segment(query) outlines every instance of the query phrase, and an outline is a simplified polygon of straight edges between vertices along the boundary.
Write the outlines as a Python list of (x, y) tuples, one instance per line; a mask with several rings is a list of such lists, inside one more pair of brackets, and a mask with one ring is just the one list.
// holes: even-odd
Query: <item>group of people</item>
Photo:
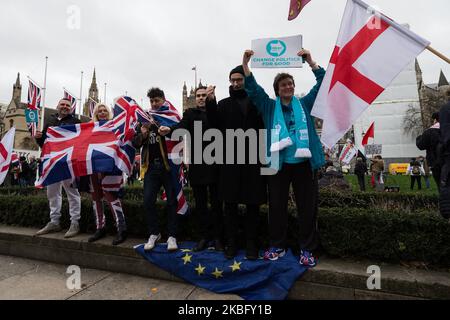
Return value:
[(11, 164), (7, 177), (6, 177), (4, 185), (25, 187), (30, 186), (34, 186), (36, 180), (38, 168), (38, 160), (33, 156), (28, 158), (24, 156), (20, 156), (19, 161)]
[[(254, 149), (247, 143), (245, 147), (246, 155), (244, 163), (236, 161), (231, 164), (207, 164), (201, 156), (211, 142), (201, 140), (201, 146), (195, 146), (196, 138), (192, 139), (190, 149), (203, 151), (193, 153), (188, 168), (189, 181), (194, 193), (196, 214), (201, 235), (193, 251), (201, 251), (211, 247), (224, 253), (229, 260), (235, 257), (239, 248), (239, 205), (245, 205), (244, 217), (245, 251), (247, 259), (254, 260), (259, 258), (258, 227), (260, 206), (269, 202), (269, 216), (268, 223), (270, 247), (264, 252), (264, 259), (275, 260), (285, 255), (288, 224), (288, 203), (291, 187), (295, 196), (299, 226), (300, 264), (313, 267), (317, 262), (312, 252), (318, 248), (319, 240), (317, 226), (318, 196), (317, 170), (325, 164), (322, 147), (310, 113), (326, 71), (317, 65), (308, 50), (301, 50), (298, 55), (303, 56), (312, 69), (317, 83), (307, 95), (300, 99), (295, 96), (295, 83), (292, 75), (282, 72), (275, 77), (273, 86), (276, 99), (272, 99), (257, 82), (248, 65), (254, 52), (247, 50), (244, 54), (242, 64), (229, 72), (230, 96), (217, 102), (215, 87), (200, 87), (195, 90), (196, 106), (184, 112), (182, 120), (172, 127), (161, 126), (156, 122), (138, 125), (132, 146), (141, 151), (141, 176), (144, 182), (144, 207), (148, 222), (149, 239), (143, 248), (148, 251), (153, 249), (162, 236), (156, 206), (157, 195), (163, 186), (167, 200), (168, 228), (167, 250), (173, 251), (178, 249), (177, 238), (179, 223), (177, 212), (177, 197), (171, 176), (165, 139), (178, 129), (185, 129), (194, 137), (210, 129), (217, 129), (224, 133), (230, 129), (254, 130), (267, 129), (267, 139), (258, 136), (258, 147), (270, 160), (275, 153), (279, 160), (271, 166), (276, 168), (272, 175), (266, 176), (261, 174), (262, 167), (268, 164), (260, 160), (255, 163), (248, 161)], [(37, 235), (61, 231), (61, 188), (65, 188), (70, 208), (71, 225), (64, 237), (69, 238), (79, 234), (80, 204), (80, 191), (90, 192), (97, 231), (88, 241), (96, 241), (106, 235), (102, 199), (109, 204), (117, 229), (117, 236), (113, 242), (114, 246), (124, 242), (127, 236), (127, 227), (118, 192), (123, 182), (122, 177), (109, 174), (94, 174), (76, 181), (63, 181), (46, 187), (50, 210), (50, 221)], [(46, 125), (43, 131), (36, 134), (36, 141), (42, 147), (45, 142), (47, 127), (80, 123), (70, 112), (70, 101), (62, 98), (57, 107), (58, 111)], [(159, 113), (165, 106), (166, 100), (164, 92), (158, 88), (151, 88), (148, 92), (152, 113)], [(105, 104), (96, 104), (92, 121), (108, 120), (112, 118), (111, 110)], [(202, 123), (202, 132), (194, 131), (194, 124)], [(235, 161), (241, 155), (234, 153)], [(224, 147), (224, 152), (231, 152)]]

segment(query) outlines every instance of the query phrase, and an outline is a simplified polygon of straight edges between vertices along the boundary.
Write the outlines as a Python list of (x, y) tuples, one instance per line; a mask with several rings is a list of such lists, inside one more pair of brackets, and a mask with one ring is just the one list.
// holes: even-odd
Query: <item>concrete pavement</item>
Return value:
[[(148, 278), (86, 268), (80, 268), (80, 289), (71, 289), (70, 286), (74, 284), (72, 280), (73, 272), (67, 273), (68, 266), (21, 258), (0, 255), (0, 300), (134, 300), (228, 300), (241, 299), (237, 296), (215, 294), (188, 284)], [(69, 287), (66, 285), (69, 278)]]

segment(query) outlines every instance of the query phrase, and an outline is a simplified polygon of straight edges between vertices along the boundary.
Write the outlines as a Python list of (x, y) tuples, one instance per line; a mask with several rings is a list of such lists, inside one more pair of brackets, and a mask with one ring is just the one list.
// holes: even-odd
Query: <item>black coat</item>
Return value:
[(58, 118), (58, 114), (52, 114), (48, 122), (45, 126), (44, 128), (42, 137), (38, 139), (36, 139), (37, 144), (41, 147), (43, 146), (47, 137), (46, 134), (48, 128), (51, 127), (58, 127), (66, 125), (77, 124), (82, 122), (77, 118), (70, 114), (65, 117), (61, 119)]
[[(254, 204), (262, 204), (267, 202), (267, 192), (266, 177), (261, 175), (260, 169), (263, 166), (259, 160), (259, 147), (262, 145), (259, 142), (259, 136), (257, 133), (258, 141), (257, 145), (258, 153), (256, 156), (258, 160), (256, 164), (249, 164), (249, 145), (247, 141), (246, 146), (246, 159), (245, 164), (237, 164), (236, 157), (237, 159), (236, 145), (234, 154), (235, 158), (234, 164), (226, 164), (226, 153), (224, 152), (224, 164), (219, 166), (219, 199), (229, 203)], [(235, 91), (230, 87), (230, 97), (220, 101), (217, 105), (215, 101), (207, 101), (207, 112), (211, 125), (221, 130), (224, 135), (224, 145), (226, 145), (225, 133), (227, 129), (241, 129), (245, 131), (249, 129), (264, 129), (264, 123), (256, 108), (251, 102), (244, 90)]]
[(434, 128), (430, 128), (426, 130), (421, 135), (416, 138), (416, 145), (419, 150), (426, 150), (426, 156), (427, 162), (430, 167), (440, 166), (440, 162), (438, 158), (439, 156), (438, 146), (440, 142), (440, 129)]
[[(182, 120), (176, 125), (171, 127), (172, 132), (177, 129), (184, 129), (189, 131), (191, 137), (190, 152), (190, 163), (188, 169), (188, 179), (191, 186), (208, 185), (217, 183), (218, 171), (217, 165), (213, 164), (209, 165), (204, 163), (203, 154), (204, 149), (213, 142), (203, 141), (203, 135), (205, 131), (211, 128), (207, 117), (205, 108), (191, 108), (184, 112)], [(201, 122), (202, 128), (201, 137), (194, 137), (194, 126), (195, 122)], [(202, 154), (195, 154), (197, 140), (202, 142), (202, 149), (201, 147)], [(197, 165), (196, 162), (200, 162)]]
[(441, 141), (443, 145), (443, 156), (445, 157), (449, 157), (450, 155), (450, 102), (449, 102), (441, 108), (440, 113), (440, 119), (441, 137)]
[(358, 176), (364, 176), (367, 172), (367, 167), (366, 163), (362, 162), (357, 162), (355, 166), (354, 173)]

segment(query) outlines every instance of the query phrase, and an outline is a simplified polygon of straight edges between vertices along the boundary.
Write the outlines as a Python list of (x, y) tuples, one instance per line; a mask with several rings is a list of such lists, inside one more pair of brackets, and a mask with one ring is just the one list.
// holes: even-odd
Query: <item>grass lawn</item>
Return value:
[[(395, 176), (391, 175), (386, 175), (384, 179), (385, 183), (385, 186), (400, 186), (400, 193), (411, 192), (410, 185), (410, 176), (399, 175)], [(424, 177), (421, 178), (422, 184), (422, 190), (419, 191), (418, 188), (417, 183), (415, 184), (413, 192), (419, 192), (427, 194), (438, 194), (437, 186), (433, 178), (430, 175), (430, 187), (428, 190), (426, 187)], [(353, 191), (359, 191), (359, 187), (356, 175), (348, 174), (350, 175), (345, 175), (345, 179), (351, 184)], [(366, 176), (366, 191), (373, 191), (372, 187), (370, 184), (370, 176)]]

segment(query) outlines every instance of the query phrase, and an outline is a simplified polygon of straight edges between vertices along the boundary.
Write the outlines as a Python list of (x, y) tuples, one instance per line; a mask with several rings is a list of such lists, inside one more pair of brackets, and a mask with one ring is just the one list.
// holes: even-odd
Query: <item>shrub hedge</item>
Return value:
[[(338, 200), (332, 200), (331, 195), (327, 195), (326, 201), (322, 197), (318, 220), (322, 247), (325, 252), (334, 256), (350, 256), (389, 261), (418, 261), (450, 267), (450, 224), (439, 216), (437, 210), (426, 209), (431, 199), (420, 196), (411, 198), (394, 195), (386, 195), (387, 203), (396, 201), (408, 203), (410, 207), (420, 207), (421, 209), (414, 212), (402, 208), (398, 203), (393, 206), (401, 209), (377, 208), (370, 205), (377, 196), (360, 194), (345, 196)], [(6, 195), (0, 195), (0, 223), (30, 227), (43, 227), (48, 221), (48, 203), (46, 197), (41, 195), (17, 195), (13, 197)], [(123, 202), (129, 233), (144, 239), (148, 236), (145, 211), (141, 200), (130, 200), (128, 195)], [(80, 225), (82, 232), (93, 232), (95, 226), (90, 199), (82, 198), (82, 216)], [(191, 215), (180, 217), (181, 221), (180, 239), (187, 240), (197, 239), (195, 212), (193, 220)], [(290, 207), (291, 213), (288, 234), (288, 245), (297, 250), (298, 223), (294, 216), (296, 210)], [(258, 225), (261, 246), (267, 246), (267, 207), (263, 205)], [(159, 211), (162, 230), (166, 230), (166, 222), (163, 202), (158, 202), (157, 207)], [(63, 226), (69, 226), (68, 203), (64, 198), (62, 222)], [(107, 227), (114, 233), (111, 216), (106, 205)], [(343, 200), (347, 205), (340, 206)]]
[[(319, 199), (319, 207), (326, 208), (344, 207), (367, 208), (379, 208), (387, 210), (400, 210), (413, 212), (419, 210), (427, 210), (438, 211), (439, 196), (436, 194), (429, 194), (417, 192), (405, 193), (361, 192), (339, 192), (321, 191)], [(17, 195), (45, 195), (45, 190), (39, 190), (33, 187), (26, 187), (26, 188), (12, 187), (8, 188), (0, 187), (0, 195), (16, 196)], [(143, 197), (143, 186), (125, 187), (124, 200), (131, 200), (142, 201)], [(194, 201), (193, 193), (191, 188), (185, 188), (185, 196), (190, 204)], [(82, 196), (88, 198), (86, 194)]]

